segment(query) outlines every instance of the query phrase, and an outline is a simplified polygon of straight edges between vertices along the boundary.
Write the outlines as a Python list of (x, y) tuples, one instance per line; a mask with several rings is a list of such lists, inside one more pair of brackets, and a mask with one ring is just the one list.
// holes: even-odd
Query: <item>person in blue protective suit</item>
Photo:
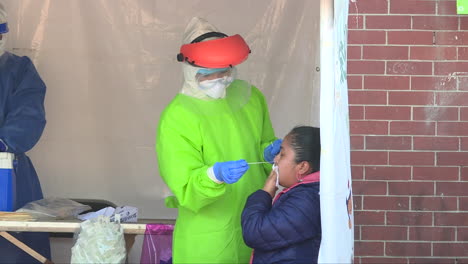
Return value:
[[(25, 153), (31, 149), (37, 143), (40, 138), (46, 123), (45, 117), (44, 102), (46, 87), (35, 68), (30, 59), (26, 57), (20, 57), (5, 51), (6, 35), (8, 28), (6, 12), (4, 8), (0, 3), (0, 151), (14, 153), (15, 157), (14, 169), (16, 176), (16, 198), (15, 209), (20, 208), (30, 201), (38, 200), (43, 198), (41, 187), (38, 177), (31, 161)], [(39, 263), (33, 258), (0, 236), (0, 263)], [(11, 233), (18, 239), (45, 257), (50, 259), (50, 245), (47, 233), (34, 233), (25, 232), (21, 233)]]
[(236, 78), (236, 66), (244, 61), (250, 53), (249, 47), (240, 35), (227, 36), (205, 20), (197, 17), (192, 19), (186, 28), (183, 43), (177, 58), (181, 62), (184, 75), (184, 83), (182, 89), (161, 114), (156, 141), (156, 151), (161, 176), (174, 195), (166, 200), (167, 206), (178, 208), (178, 215), (174, 229), (173, 252), (173, 263), (248, 263), (251, 250), (243, 243), (240, 221), (241, 212), (247, 196), (262, 186), (269, 173), (273, 159), (279, 151), (281, 140), (275, 137), (265, 99), (260, 90), (243, 80)]
[[(321, 149), (319, 128), (304, 126), (294, 128), (283, 140), (280, 153), (274, 159), (274, 167), (263, 188), (255, 192), (249, 196), (242, 214), (242, 225), (244, 239), (247, 245), (254, 249), (251, 263), (285, 263), (296, 264), (317, 263), (322, 234), (321, 225), (319, 188), (320, 190), (320, 163)], [(275, 196), (279, 185), (286, 187)]]

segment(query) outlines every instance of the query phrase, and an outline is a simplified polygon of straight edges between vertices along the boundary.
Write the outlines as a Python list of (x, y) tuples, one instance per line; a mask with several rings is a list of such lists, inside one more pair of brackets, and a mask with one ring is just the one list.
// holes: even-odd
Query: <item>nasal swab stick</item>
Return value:
[(249, 163), (246, 164), (259, 164), (270, 163), (268, 162), (251, 162)]

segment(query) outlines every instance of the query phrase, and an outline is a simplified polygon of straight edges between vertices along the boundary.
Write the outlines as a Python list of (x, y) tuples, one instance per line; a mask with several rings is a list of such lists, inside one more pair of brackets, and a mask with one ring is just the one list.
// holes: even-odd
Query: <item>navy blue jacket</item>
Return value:
[[(18, 164), (15, 168), (16, 180), (16, 203), (15, 210), (22, 207), (27, 203), (36, 200), (42, 199), (43, 195), (38, 177), (31, 161), (25, 153), (33, 148), (39, 140), (46, 125), (44, 103), (46, 87), (31, 61), (28, 57), (22, 57), (6, 52), (0, 56), (0, 150), (14, 153)], [(0, 239), (0, 263), (40, 263), (32, 257), (4, 239)], [(11, 234), (47, 258), (50, 258), (50, 247), (47, 233), (34, 233), (26, 232)]]
[(253, 263), (317, 263), (318, 254), (320, 246), (321, 238), (320, 202), (319, 191), (319, 182), (314, 182), (295, 186), (285, 193), (272, 205), (272, 198), (266, 191), (259, 190), (249, 196), (242, 214), (242, 225), (244, 241), (250, 247), (254, 249), (254, 256)]

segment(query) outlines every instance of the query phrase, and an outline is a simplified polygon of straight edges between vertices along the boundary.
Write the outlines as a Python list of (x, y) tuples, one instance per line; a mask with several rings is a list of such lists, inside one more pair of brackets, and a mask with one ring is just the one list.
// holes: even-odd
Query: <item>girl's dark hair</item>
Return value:
[(311, 174), (312, 173), (320, 170), (320, 157), (321, 153), (320, 132), (320, 128), (313, 127), (307, 126), (297, 126), (291, 130), (288, 135), (290, 138), (290, 142), (291, 146), (295, 153), (295, 160), (297, 164), (303, 161), (307, 161), (312, 168)]

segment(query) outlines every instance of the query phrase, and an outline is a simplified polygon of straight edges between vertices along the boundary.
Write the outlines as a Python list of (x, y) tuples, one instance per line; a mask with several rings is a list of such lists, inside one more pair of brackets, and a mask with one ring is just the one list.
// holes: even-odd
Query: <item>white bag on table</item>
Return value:
[(99, 216), (96, 218), (85, 221), (81, 225), (81, 229), (77, 240), (72, 248), (71, 264), (96, 263), (110, 263), (121, 264), (125, 263), (126, 258), (126, 254), (124, 234), (118, 218), (116, 222), (111, 222), (109, 217)]

